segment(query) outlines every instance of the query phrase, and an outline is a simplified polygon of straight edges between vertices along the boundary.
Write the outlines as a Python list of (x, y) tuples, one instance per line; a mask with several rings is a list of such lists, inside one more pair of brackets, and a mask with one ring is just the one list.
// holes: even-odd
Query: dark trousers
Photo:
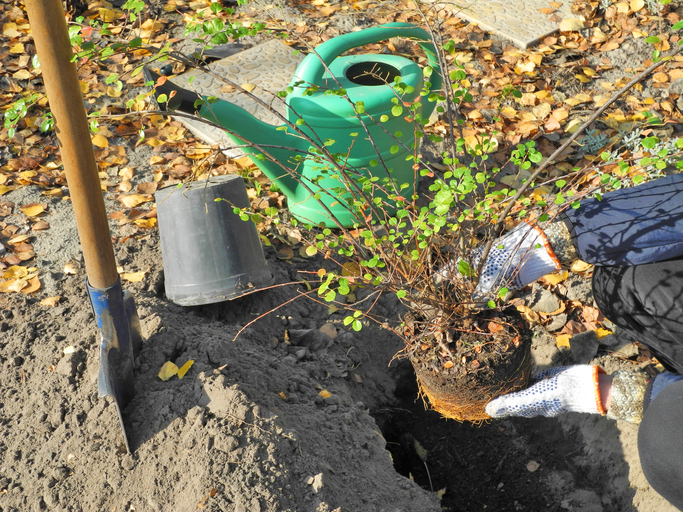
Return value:
[[(596, 265), (593, 277), (593, 288), (596, 301), (603, 314), (633, 338), (647, 346), (667, 370), (683, 375), (683, 174), (677, 174), (635, 187), (606, 194), (601, 201), (591, 200), (583, 201), (578, 209), (567, 211), (564, 220), (572, 233), (574, 244), (582, 260)], [(665, 387), (647, 407), (638, 434), (638, 446), (642, 469), (651, 486), (677, 508), (683, 511), (683, 380)]]
[[(683, 375), (683, 257), (667, 261), (628, 267), (596, 267), (593, 276), (593, 288), (596, 301), (603, 314), (633, 338), (647, 346), (667, 370)], [(683, 510), (683, 381), (672, 384), (659, 393), (646, 410), (638, 434), (638, 447), (643, 472), (651, 486), (674, 506)]]

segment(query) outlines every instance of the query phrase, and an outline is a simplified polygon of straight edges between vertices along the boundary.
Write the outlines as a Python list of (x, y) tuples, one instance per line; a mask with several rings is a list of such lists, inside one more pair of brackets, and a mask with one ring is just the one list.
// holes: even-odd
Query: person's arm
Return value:
[(602, 266), (632, 266), (666, 260), (683, 255), (683, 173), (669, 176), (631, 187), (610, 192), (604, 195), (601, 200), (593, 199), (582, 200), (577, 209), (568, 209), (563, 215), (563, 220), (570, 233), (572, 244), (576, 249), (579, 258), (591, 264)]
[[(487, 300), (495, 297), (499, 289), (506, 287), (510, 290), (518, 289), (579, 259), (594, 265), (634, 265), (660, 261), (683, 255), (683, 174), (678, 174), (626, 189), (622, 189), (605, 194), (601, 200), (593, 199), (582, 200), (578, 209), (569, 209), (551, 221), (540, 225), (522, 222), (515, 229), (495, 240), (484, 265), (475, 292), (474, 300)], [(437, 271), (434, 278), (437, 282), (452, 279), (459, 279), (458, 262), (454, 261)], [(483, 249), (479, 247), (473, 251), (469, 263), (476, 269)]]
[(640, 423), (645, 409), (661, 390), (673, 382), (683, 379), (681, 375), (665, 372), (650, 380), (643, 372), (618, 371), (608, 376), (599, 367), (589, 365), (577, 365), (550, 369), (536, 376), (531, 386), (527, 389), (498, 397), (487, 404), (486, 413), (493, 418), (499, 418), (511, 416), (531, 417), (536, 416), (554, 416), (567, 412), (580, 412), (605, 415), (610, 419), (623, 420), (636, 424)]

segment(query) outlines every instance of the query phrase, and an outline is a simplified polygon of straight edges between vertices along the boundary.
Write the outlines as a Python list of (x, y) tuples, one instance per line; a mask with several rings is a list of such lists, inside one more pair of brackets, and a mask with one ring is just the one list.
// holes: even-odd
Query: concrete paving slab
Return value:
[[(443, 1), (425, 0), (425, 3), (435, 3), (438, 7), (449, 9), (459, 18), (476, 23), (485, 31), (510, 40), (518, 47), (524, 49), (536, 44), (545, 37), (552, 34), (558, 30), (560, 19), (577, 17), (571, 11), (572, 0), (525, 0), (512, 2), (504, 0), (449, 0)], [(550, 9), (556, 9), (548, 15)], [(545, 13), (539, 9), (546, 9)]]
[[(271, 40), (226, 58), (211, 63), (205, 67), (218, 75), (226, 78), (238, 85), (251, 84), (255, 86), (251, 92), (282, 115), (286, 113), (285, 103), (274, 95), (278, 92), (284, 90), (289, 84), (299, 64), (305, 56), (278, 40)], [(215, 96), (240, 106), (248, 112), (263, 121), (276, 126), (282, 124), (278, 117), (248, 96), (234, 89), (231, 92), (224, 82), (199, 69), (194, 69), (171, 79), (173, 83), (207, 96)], [(218, 144), (222, 147), (228, 147), (234, 144), (223, 131), (200, 122), (177, 117), (195, 136), (210, 144)], [(227, 155), (234, 158), (244, 154), (240, 149), (226, 150)], [(195, 77), (191, 84), (190, 77)]]

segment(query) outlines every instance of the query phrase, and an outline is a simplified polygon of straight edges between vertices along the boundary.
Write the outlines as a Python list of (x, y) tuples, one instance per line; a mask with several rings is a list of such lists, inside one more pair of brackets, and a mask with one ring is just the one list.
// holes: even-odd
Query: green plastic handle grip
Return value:
[(443, 84), (437, 55), (429, 34), (423, 29), (409, 23), (389, 23), (336, 37), (325, 42), (316, 48), (316, 53), (309, 54), (299, 67), (296, 73), (298, 79), (311, 84), (317, 84), (321, 82), (327, 67), (342, 53), (354, 48), (396, 37), (408, 38), (418, 40), (420, 45), (426, 54), (430, 65), (434, 71), (430, 78), (431, 90), (439, 90)]

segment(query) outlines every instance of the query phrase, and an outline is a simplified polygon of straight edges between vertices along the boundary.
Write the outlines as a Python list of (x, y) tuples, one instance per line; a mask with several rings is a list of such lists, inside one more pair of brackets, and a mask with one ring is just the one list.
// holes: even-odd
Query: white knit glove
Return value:
[[(540, 227), (522, 222), (511, 231), (493, 242), (480, 276), (474, 295), (475, 300), (487, 300), (495, 298), (497, 290), (505, 286), (511, 291), (521, 288), (541, 277), (562, 268), (560, 262), (553, 252), (548, 240)], [(449, 278), (460, 279), (458, 265), (462, 260), (448, 264), (435, 273), (434, 280), (439, 283)], [(473, 251), (470, 264), (473, 272), (478, 266), (484, 248), (479, 247)]]
[(601, 403), (598, 379), (598, 374), (603, 371), (597, 366), (585, 365), (576, 365), (553, 368), (541, 373), (534, 378), (535, 383), (525, 390), (504, 395), (489, 402), (485, 409), (487, 414), (493, 418), (500, 418), (508, 416), (534, 417), (539, 415), (548, 417), (567, 412), (580, 412), (605, 415), (605, 411)]

